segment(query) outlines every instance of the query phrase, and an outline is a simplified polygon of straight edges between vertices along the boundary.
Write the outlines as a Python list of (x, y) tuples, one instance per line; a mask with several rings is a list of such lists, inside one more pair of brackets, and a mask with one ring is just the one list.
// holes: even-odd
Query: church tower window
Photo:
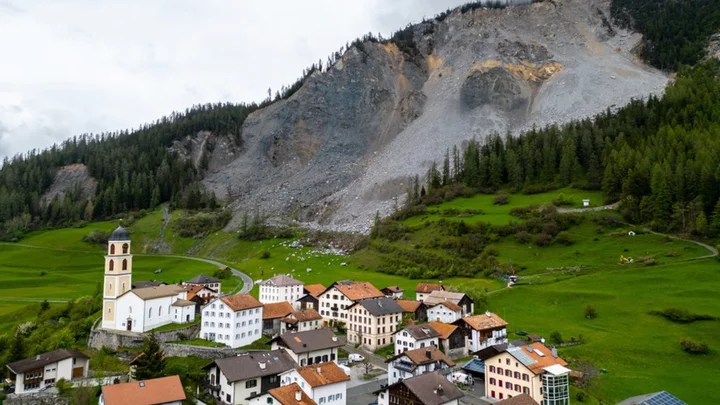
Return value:
[(122, 248), (123, 254), (127, 254), (129, 250), (129, 246), (126, 242), (125, 244), (123, 244)]
[(127, 259), (123, 259), (122, 264), (122, 270), (127, 270)]
[(109, 270), (112, 271), (114, 270), (114, 261), (112, 260), (110, 260), (109, 265)]
[(113, 255), (115, 254), (115, 246), (116, 245), (112, 244), (110, 246), (110, 254)]

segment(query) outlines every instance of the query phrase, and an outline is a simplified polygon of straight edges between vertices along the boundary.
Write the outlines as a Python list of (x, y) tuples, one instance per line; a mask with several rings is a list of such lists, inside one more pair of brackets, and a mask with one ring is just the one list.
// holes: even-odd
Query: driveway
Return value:
[(377, 401), (377, 396), (371, 393), (380, 389), (382, 384), (387, 384), (387, 379), (377, 379), (379, 380), (374, 380), (361, 385), (350, 388), (347, 391), (347, 405), (366, 405)]

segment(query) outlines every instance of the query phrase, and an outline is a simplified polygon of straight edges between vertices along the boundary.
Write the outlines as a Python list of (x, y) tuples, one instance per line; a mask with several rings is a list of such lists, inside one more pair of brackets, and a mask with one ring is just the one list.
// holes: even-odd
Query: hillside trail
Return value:
[(160, 230), (158, 238), (155, 244), (150, 251), (157, 253), (163, 248), (165, 244), (164, 235), (167, 227), (172, 217), (169, 210), (169, 205), (170, 204), (166, 203), (162, 205), (163, 211), (163, 223)]

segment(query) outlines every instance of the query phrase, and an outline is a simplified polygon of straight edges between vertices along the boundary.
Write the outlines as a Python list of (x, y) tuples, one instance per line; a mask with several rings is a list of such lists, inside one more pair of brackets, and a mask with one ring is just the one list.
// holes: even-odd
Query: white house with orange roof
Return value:
[(508, 323), (497, 315), (489, 311), (485, 312), (487, 313), (461, 318), (453, 323), (461, 328), (466, 336), (467, 342), (466, 347), (471, 352), (475, 352), (493, 345), (507, 343), (507, 332), (506, 328)]
[(350, 379), (350, 376), (334, 362), (324, 362), (326, 363), (315, 364), (287, 371), (284, 373), (280, 374), (281, 386), (293, 384), (298, 384), (307, 396), (317, 403), (340, 405), (345, 405), (347, 402), (347, 383)]
[(238, 295), (215, 298), (202, 308), (202, 317), (200, 333), (201, 338), (215, 342), (222, 343), (233, 348), (244, 346), (249, 344), (260, 338), (263, 326), (262, 322), (263, 316), (263, 304), (249, 294), (238, 294)]
[(318, 302), (319, 306), (318, 311), (328, 324), (333, 325), (339, 322), (348, 323), (348, 313), (347, 308), (361, 300), (385, 297), (382, 292), (369, 282), (365, 282), (346, 280), (334, 282), (323, 292), (318, 297)]

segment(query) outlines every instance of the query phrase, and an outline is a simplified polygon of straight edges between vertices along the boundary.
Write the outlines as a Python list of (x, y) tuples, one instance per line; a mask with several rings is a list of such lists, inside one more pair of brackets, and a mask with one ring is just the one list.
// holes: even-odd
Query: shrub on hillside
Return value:
[(550, 342), (554, 344), (562, 344), (564, 341), (560, 332), (558, 331), (553, 331), (550, 335)]
[(494, 206), (495, 205), (505, 205), (509, 203), (510, 199), (508, 195), (504, 193), (503, 193), (496, 195), (493, 201)]
[(544, 247), (549, 246), (552, 242), (552, 236), (546, 233), (541, 233), (536, 236), (535, 240), (535, 244), (540, 247)]
[(201, 212), (193, 214), (189, 214), (181, 216), (172, 222), (172, 230), (182, 237), (200, 238), (225, 227), (232, 217), (230, 209), (217, 212)]
[(595, 319), (597, 316), (597, 312), (595, 308), (592, 305), (588, 304), (587, 304), (584, 311), (585, 317), (588, 319)]
[(213, 273), (213, 277), (223, 280), (228, 279), (232, 276), (232, 272), (229, 267), (224, 267), (219, 269), (218, 269)]
[(535, 205), (528, 205), (530, 206), (519, 207), (515, 207), (511, 208), (510, 213), (510, 215), (521, 218), (522, 219), (527, 219), (531, 213), (537, 210), (539, 206)]
[(527, 244), (531, 242), (532, 240), (532, 235), (526, 231), (521, 231), (517, 233), (516, 232), (515, 238), (517, 242), (523, 244)]
[(552, 200), (552, 204), (556, 206), (557, 207), (568, 206), (572, 206), (574, 203), (573, 199), (565, 196), (562, 192), (555, 198), (557, 199)]
[(554, 242), (568, 246), (572, 245), (574, 242), (574, 240), (572, 236), (569, 232), (565, 231), (558, 233), (554, 240)]
[(99, 244), (106, 245), (108, 241), (109, 237), (109, 233), (107, 232), (96, 230), (82, 237), (82, 241), (88, 243), (95, 244)]
[(683, 338), (680, 343), (684, 351), (693, 354), (706, 354), (710, 351), (707, 345), (703, 343), (697, 342), (689, 338)]
[(650, 311), (650, 314), (662, 316), (669, 320), (673, 322), (682, 323), (691, 323), (696, 321), (705, 320), (714, 320), (719, 319), (713, 316), (705, 314), (695, 314), (688, 311), (689, 310), (674, 308), (669, 308), (662, 311)]
[(549, 191), (558, 189), (560, 187), (553, 183), (546, 183), (544, 184), (537, 184), (526, 186), (522, 191), (523, 194), (530, 195), (544, 193)]

